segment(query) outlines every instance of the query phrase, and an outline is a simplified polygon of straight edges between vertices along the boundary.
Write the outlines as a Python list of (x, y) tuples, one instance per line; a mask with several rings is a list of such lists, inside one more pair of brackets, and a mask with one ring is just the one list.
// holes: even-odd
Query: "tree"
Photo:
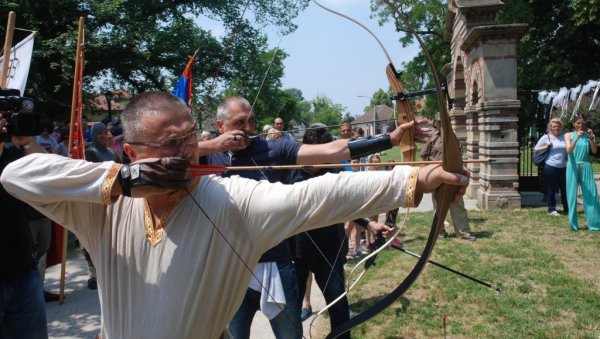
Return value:
[(600, 20), (594, 20), (600, 12), (598, 0), (583, 0), (573, 1), (551, 0), (507, 0), (503, 9), (499, 14), (497, 19), (499, 23), (526, 22), (529, 26), (518, 45), (519, 66), (518, 73), (519, 88), (525, 89), (558, 88), (562, 86), (573, 87), (590, 79), (597, 79), (600, 75)]
[[(66, 117), (70, 104), (77, 22), (80, 16), (85, 17), (86, 40), (85, 87), (90, 92), (96, 87), (97, 92), (121, 86), (133, 93), (151, 89), (171, 90), (188, 60), (189, 56), (200, 46), (200, 55), (193, 69), (196, 101), (204, 106), (210, 107), (212, 103), (209, 98), (215, 97), (217, 89), (225, 87), (233, 79), (246, 79), (253, 76), (245, 72), (266, 48), (266, 39), (259, 29), (274, 24), (285, 35), (297, 27), (290, 21), (308, 5), (308, 0), (303, 0), (296, 2), (264, 0), (238, 2), (202, 0), (181, 0), (174, 2), (156, 0), (136, 1), (104, 0), (58, 0), (48, 1), (28, 0), (10, 1), (0, 2), (0, 18), (6, 17), (9, 10), (17, 12), (16, 27), (38, 30), (29, 80), (28, 95), (36, 100), (37, 108), (52, 118)], [(213, 33), (202, 28), (195, 20), (200, 14), (223, 23), (225, 31), (222, 39), (216, 38)], [(18, 30), (15, 36), (16, 42), (25, 35)]]
[[(405, 15), (421, 37), (432, 57), (437, 72), (450, 61), (450, 44), (444, 40), (446, 10), (448, 2), (439, 0), (392, 0), (392, 5)], [(420, 51), (415, 58), (408, 62), (402, 64), (403, 68), (402, 78), (407, 92), (434, 87), (433, 79), (423, 51)], [(398, 39), (404, 47), (416, 42), (411, 32), (397, 13), (379, 0), (371, 0), (371, 6), (374, 16), (378, 17), (380, 24), (390, 21), (395, 25), (397, 31), (404, 34)], [(420, 113), (426, 116), (433, 116), (438, 110), (437, 98), (434, 94), (426, 97), (426, 105)], [(409, 98), (409, 103), (414, 107), (416, 98)]]
[(342, 105), (333, 103), (331, 99), (325, 96), (320, 95), (311, 101), (314, 114), (314, 120), (310, 121), (310, 123), (314, 123), (319, 122), (324, 124), (328, 126), (335, 125), (339, 124), (342, 119), (343, 114), (345, 109)]
[(391, 99), (393, 95), (393, 94), (390, 88), (387, 92), (382, 89), (378, 89), (371, 97), (369, 105), (365, 107), (363, 111), (366, 112), (378, 105), (385, 105), (391, 108), (393, 108), (393, 103)]
[(343, 117), (342, 122), (346, 122), (350, 123), (354, 121), (355, 119), (354, 115), (353, 117), (349, 112), (346, 112)]
[[(518, 86), (522, 89), (557, 89), (561, 86), (575, 86), (600, 76), (600, 0), (504, 0), (505, 5), (496, 18), (498, 24), (526, 22), (529, 26), (518, 44)], [(424, 41), (438, 70), (450, 60), (450, 46), (444, 39), (447, 1), (435, 0), (392, 0), (393, 5), (406, 15)], [(413, 60), (402, 65), (404, 69), (403, 78), (408, 91), (433, 86), (429, 69), (426, 65), (424, 56), (421, 51)], [(398, 39), (406, 46), (415, 40), (396, 13), (380, 0), (371, 0), (371, 6), (374, 16), (378, 17), (380, 22), (392, 21), (396, 26), (397, 31), (405, 34)], [(429, 115), (437, 110), (437, 104), (434, 96), (428, 96), (424, 112)]]

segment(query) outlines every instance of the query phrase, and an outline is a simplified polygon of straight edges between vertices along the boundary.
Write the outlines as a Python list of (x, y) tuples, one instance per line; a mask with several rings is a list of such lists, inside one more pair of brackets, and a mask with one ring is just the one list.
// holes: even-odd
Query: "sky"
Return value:
[[(387, 90), (389, 86), (385, 72), (388, 62), (385, 55), (373, 37), (357, 24), (324, 10), (311, 1), (309, 6), (293, 21), (298, 27), (294, 33), (281, 37), (273, 26), (265, 29), (271, 48), (278, 47), (286, 51), (289, 56), (284, 60), (285, 72), (282, 82), (283, 88), (296, 88), (301, 90), (305, 100), (311, 100), (320, 95), (329, 97), (334, 103), (342, 105), (351, 115), (359, 116), (363, 114), (363, 110), (370, 102), (370, 97), (379, 89)], [(357, 20), (371, 29), (382, 42), (397, 69), (402, 68), (401, 64), (414, 58), (419, 50), (415, 44), (404, 49), (398, 41), (401, 36), (389, 22), (381, 28), (376, 19), (371, 19), (370, 0), (319, 0), (323, 5), (345, 14)], [(223, 28), (218, 22), (202, 17), (196, 22), (205, 29), (211, 30), (215, 36), (222, 36)]]
[[(364, 107), (369, 104), (371, 96), (379, 89), (387, 90), (389, 86), (385, 72), (388, 62), (383, 52), (372, 36), (356, 24), (322, 9), (311, 1), (310, 6), (293, 21), (299, 26), (295, 32), (282, 38), (274, 34), (269, 34), (270, 47), (280, 47), (290, 55), (284, 60), (285, 74), (282, 80), (283, 88), (297, 88), (301, 90), (305, 100), (311, 100), (320, 95), (326, 96), (345, 107), (354, 116), (362, 115)], [(399, 42), (402, 33), (396, 32), (392, 24), (388, 23), (383, 27), (379, 26), (377, 20), (370, 18), (370, 0), (320, 0), (323, 5), (352, 17), (371, 29), (380, 40), (388, 51), (396, 68), (401, 68), (401, 63), (411, 60), (419, 51), (415, 44), (404, 49)]]

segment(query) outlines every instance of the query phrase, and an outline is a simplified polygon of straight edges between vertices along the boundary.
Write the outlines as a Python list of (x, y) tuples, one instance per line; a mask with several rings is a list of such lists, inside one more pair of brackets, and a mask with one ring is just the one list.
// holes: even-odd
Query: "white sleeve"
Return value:
[(534, 150), (541, 147), (543, 145), (545, 146), (547, 144), (548, 140), (548, 135), (546, 134), (544, 134), (539, 140), (536, 145), (535, 144)]
[(0, 181), (7, 191), (17, 198), (27, 203), (54, 221), (73, 231), (81, 227), (86, 227), (103, 222), (106, 217), (106, 205), (110, 204), (110, 191), (121, 165), (111, 162), (93, 163), (82, 160), (75, 160), (52, 154), (35, 153), (22, 158), (8, 165), (3, 172)]
[[(391, 171), (342, 172), (338, 174), (328, 174), (292, 185), (274, 184), (263, 181), (252, 184), (233, 185), (229, 188), (234, 190), (232, 196), (240, 208), (243, 220), (249, 229), (250, 236), (266, 239), (275, 239), (273, 243), (276, 244), (294, 234), (307, 230), (326, 226), (366, 216), (382, 213), (400, 206), (407, 207), (415, 207), (415, 189), (419, 169), (406, 166), (397, 166)], [(241, 201), (236, 197), (242, 197)]]

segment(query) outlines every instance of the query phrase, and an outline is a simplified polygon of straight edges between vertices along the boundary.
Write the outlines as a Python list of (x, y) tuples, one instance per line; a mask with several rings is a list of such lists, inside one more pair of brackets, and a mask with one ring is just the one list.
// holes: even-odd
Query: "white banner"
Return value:
[[(24, 94), (31, 61), (34, 42), (34, 34), (31, 34), (16, 45), (11, 49), (10, 56), (6, 88), (19, 89), (22, 95)], [(4, 56), (0, 56), (0, 66), (1, 64)]]

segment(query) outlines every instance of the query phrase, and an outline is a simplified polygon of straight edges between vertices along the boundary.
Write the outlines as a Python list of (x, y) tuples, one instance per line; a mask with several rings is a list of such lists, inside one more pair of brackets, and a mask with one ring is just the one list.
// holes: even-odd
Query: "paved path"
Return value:
[[(97, 292), (87, 288), (87, 268), (85, 260), (79, 250), (74, 250), (69, 253), (67, 264), (66, 298), (63, 305), (59, 305), (58, 302), (47, 303), (48, 330), (50, 338), (92, 338), (100, 332), (100, 309)], [(251, 332), (251, 338), (264, 339), (274, 338), (268, 322), (262, 313), (258, 312), (252, 325)], [(60, 264), (47, 269), (45, 288), (53, 292), (58, 292), (59, 286)], [(311, 301), (313, 310), (321, 309), (325, 303), (321, 293), (314, 282), (311, 294)], [(420, 206), (411, 211), (433, 211), (431, 196), (427, 193), (423, 198)], [(465, 199), (465, 205), (468, 210), (477, 209), (475, 200)], [(322, 317), (316, 323), (320, 323), (317, 327), (329, 328), (328, 320)], [(303, 323), (304, 335), (308, 338), (310, 319)], [(317, 334), (313, 328), (313, 336)], [(320, 337), (324, 335), (319, 333)]]

